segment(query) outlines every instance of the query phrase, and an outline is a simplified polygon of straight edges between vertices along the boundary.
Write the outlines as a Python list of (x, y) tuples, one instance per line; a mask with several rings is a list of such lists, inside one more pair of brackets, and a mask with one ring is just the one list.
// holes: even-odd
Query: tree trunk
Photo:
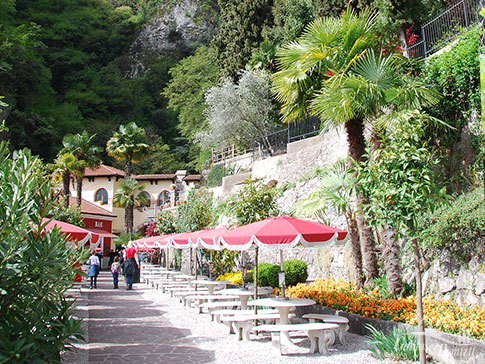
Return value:
[(78, 177), (76, 178), (77, 188), (77, 207), (81, 208), (82, 197), (82, 193), (83, 177)]
[(419, 358), (420, 364), (426, 364), (426, 357), (425, 334), (425, 328), (423, 314), (422, 291), (421, 271), (420, 264), (420, 253), (416, 237), (412, 241), (414, 255), (416, 275), (416, 290), (417, 308), (417, 312), (418, 330), (417, 330), (419, 350)]
[(133, 209), (134, 209), (133, 205), (131, 205), (125, 207), (125, 227), (126, 233), (130, 235), (130, 240), (133, 232)]
[(130, 151), (128, 154), (127, 152), (125, 163), (125, 168), (124, 170), (125, 174), (125, 178), (131, 177), (133, 165), (132, 160), (132, 154)]
[(62, 176), (63, 186), (63, 192), (65, 200), (64, 199), (64, 204), (65, 208), (68, 208), (69, 206), (70, 186), (70, 174), (69, 170), (65, 170)]
[(356, 290), (360, 290), (363, 287), (365, 280), (362, 263), (362, 254), (359, 237), (359, 233), (356, 220), (352, 215), (352, 213), (347, 213), (347, 222), (349, 227), (352, 251), (352, 255), (354, 264), (355, 272), (355, 278)]
[(383, 248), (382, 252), (382, 256), (386, 273), (388, 286), (389, 291), (395, 296), (400, 295), (403, 287), (401, 276), (402, 276), (400, 265), (400, 248), (395, 239), (395, 231), (386, 225), (379, 232)]
[[(356, 213), (356, 220), (360, 234), (361, 248), (363, 255), (364, 268), (367, 276), (366, 285), (372, 283), (373, 279), (378, 276), (378, 270), (377, 257), (375, 251), (375, 241), (372, 227), (366, 222), (362, 213)], [(361, 163), (364, 159), (365, 149), (364, 126), (363, 121), (359, 119), (351, 119), (345, 123), (349, 152), (349, 156), (355, 161)], [(363, 196), (361, 192), (357, 197), (357, 206), (366, 205), (368, 202)]]

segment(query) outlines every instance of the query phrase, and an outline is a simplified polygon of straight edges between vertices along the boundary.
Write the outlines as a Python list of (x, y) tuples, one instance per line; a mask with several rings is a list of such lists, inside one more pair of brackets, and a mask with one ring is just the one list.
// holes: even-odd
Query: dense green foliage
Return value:
[(263, 40), (261, 33), (263, 28), (271, 25), (272, 21), (271, 6), (274, 1), (268, 0), (219, 0), (219, 5), (221, 9), (219, 32), (213, 39), (212, 44), (216, 51), (216, 60), (221, 72), (222, 76), (231, 78), (236, 80), (240, 71), (244, 69), (253, 52), (258, 49), (259, 45)]
[(66, 222), (77, 226), (84, 227), (85, 225), (84, 221), (82, 217), (80, 208), (72, 205), (67, 208), (59, 204), (55, 204), (52, 210), (52, 218), (56, 220)]
[(234, 213), (239, 226), (259, 221), (269, 217), (278, 216), (278, 210), (276, 204), (276, 192), (271, 185), (263, 185), (260, 181), (252, 180), (247, 180), (245, 185), (239, 192), (232, 206), (231, 211)]
[(384, 360), (388, 358), (399, 361), (402, 360), (407, 360), (416, 361), (418, 358), (418, 346), (417, 337), (404, 329), (401, 329), (394, 327), (387, 335), (381, 331), (368, 324), (367, 323), (366, 327), (370, 334), (366, 336), (370, 351), (379, 359)]
[(213, 272), (216, 276), (224, 273), (233, 271), (236, 265), (235, 260), (239, 252), (237, 251), (232, 251), (226, 249), (219, 251), (213, 251), (212, 256)]
[(261, 287), (267, 287), (265, 286), (274, 287), (278, 287), (278, 274), (280, 270), (279, 265), (275, 265), (270, 263), (259, 263), (257, 269), (257, 285)]
[(435, 171), (439, 163), (439, 157), (432, 152), (424, 135), (424, 128), (421, 120), (414, 119), (395, 128), (392, 132), (382, 137), (381, 148), (369, 156), (369, 161), (361, 164), (358, 170), (357, 182), (363, 193), (369, 198), (369, 203), (363, 207), (369, 222), (377, 226), (392, 225), (398, 234), (406, 233), (408, 237), (422, 237), (418, 225), (419, 215), (434, 211), (442, 200), (447, 196)]
[(219, 70), (214, 64), (212, 50), (205, 46), (201, 46), (196, 50), (194, 55), (185, 58), (169, 71), (171, 79), (163, 93), (168, 99), (168, 107), (178, 113), (178, 122), (177, 127), (180, 131), (182, 135), (190, 140), (194, 140), (194, 135), (199, 131), (204, 130), (207, 125), (205, 121), (204, 112), (206, 107), (204, 96), (206, 91), (211, 87), (217, 84), (219, 80)]
[(448, 161), (443, 167), (451, 182), (451, 190), (456, 191), (466, 190), (471, 185), (480, 183), (480, 175), (483, 175), (483, 149), (481, 152), (481, 145), (484, 139), (484, 134), (480, 124), (480, 92), (479, 41), (480, 29), (475, 27), (464, 31), (457, 39), (453, 46), (442, 53), (431, 57), (424, 68), (423, 73), (428, 82), (437, 84), (442, 95), (441, 101), (436, 107), (429, 110), (430, 114), (434, 115), (454, 127), (454, 129), (446, 128), (436, 134), (431, 133), (442, 150), (448, 153)]
[[(283, 261), (283, 267), (285, 274), (285, 282), (286, 286), (293, 286), (299, 283), (305, 283), (308, 277), (307, 264), (305, 261), (294, 259)], [(261, 263), (258, 266), (258, 279), (257, 277), (258, 286), (265, 286), (278, 287), (279, 283), (279, 273), (281, 268), (279, 264)]]
[[(6, 112), (10, 139), (14, 148), (25, 146), (31, 147), (34, 153), (51, 161), (60, 148), (63, 135), (67, 133), (77, 133), (85, 129), (89, 134), (97, 134), (96, 145), (103, 147), (110, 132), (128, 119), (133, 120), (153, 134), (163, 137), (163, 142), (170, 145), (170, 152), (177, 161), (185, 161), (188, 155), (185, 150), (175, 149), (178, 145), (175, 113), (165, 110), (167, 100), (159, 94), (170, 78), (167, 70), (190, 51), (182, 45), (151, 60), (147, 71), (132, 79), (126, 77), (130, 66), (128, 51), (138, 28), (154, 13), (154, 7), (159, 6), (159, 1), (134, 0), (130, 1), (88, 0), (81, 2), (64, 0), (56, 1), (19, 0), (2, 2), (2, 12), (0, 39), (0, 94), (4, 94), (10, 107)], [(167, 172), (173, 172), (174, 164), (166, 164)]]
[(476, 254), (484, 254), (478, 251), (479, 244), (477, 244), (478, 239), (485, 239), (485, 198), (481, 187), (459, 196), (449, 205), (443, 206), (427, 217), (420, 222), (421, 234), (427, 255), (431, 257), (435, 254), (439, 254), (444, 249), (448, 250), (458, 259), (462, 262), (466, 263)]
[(81, 258), (81, 253), (71, 249), (66, 249), (66, 239), (57, 228), (49, 233), (42, 233), (42, 219), (50, 213), (53, 201), (50, 184), (41, 162), (27, 150), (17, 151), (9, 156), (6, 144), (1, 142), (0, 150), (0, 231), (0, 363), (59, 363), (61, 351), (80, 338), (80, 321), (73, 318), (72, 302), (66, 300), (64, 294), (72, 284), (77, 269), (72, 265)]
[(302, 260), (293, 259), (289, 260), (285, 260), (283, 263), (283, 268), (285, 272), (285, 280), (286, 286), (293, 286), (299, 283), (305, 283), (308, 277), (308, 270), (307, 263)]
[(199, 189), (190, 189), (187, 199), (187, 203), (179, 205), (177, 209), (177, 216), (176, 220), (177, 232), (196, 231), (201, 230), (209, 226), (212, 221), (212, 209), (207, 207), (212, 206), (212, 193), (204, 188)]
[(164, 235), (171, 234), (176, 232), (176, 222), (174, 214), (169, 211), (163, 210), (158, 213), (157, 218), (158, 219), (157, 224), (155, 229), (156, 235)]
[(223, 176), (224, 178), (226, 174), (225, 172), (225, 168), (223, 165), (219, 164), (212, 167), (208, 175), (207, 176), (207, 183), (209, 187), (217, 186), (222, 184)]

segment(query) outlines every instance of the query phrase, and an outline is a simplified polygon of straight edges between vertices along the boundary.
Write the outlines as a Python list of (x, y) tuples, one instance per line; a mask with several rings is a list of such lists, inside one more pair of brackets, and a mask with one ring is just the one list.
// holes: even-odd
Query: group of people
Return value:
[[(133, 286), (133, 283), (136, 272), (140, 265), (138, 258), (137, 250), (133, 247), (133, 243), (130, 242), (127, 247), (120, 253), (111, 251), (109, 255), (109, 265), (113, 280), (113, 288), (118, 289), (119, 276), (122, 272), (125, 276), (127, 290), (131, 290)], [(87, 274), (90, 280), (90, 289), (97, 288), (97, 277), (99, 273), (101, 265), (102, 256), (101, 252), (96, 252), (94, 249), (86, 263), (89, 267)]]

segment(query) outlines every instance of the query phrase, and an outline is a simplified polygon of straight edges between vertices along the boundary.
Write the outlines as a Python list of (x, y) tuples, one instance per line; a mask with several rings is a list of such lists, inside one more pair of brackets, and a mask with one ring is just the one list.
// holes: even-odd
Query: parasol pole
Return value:
[(285, 296), (285, 283), (286, 285), (285, 278), (285, 274), (283, 266), (283, 251), (284, 250), (280, 249), (280, 266), (279, 283), (281, 286), (281, 299), (287, 299)]
[(198, 269), (198, 249), (196, 248), (194, 249), (195, 255), (195, 278), (197, 281)]
[(210, 253), (210, 257), (209, 272), (209, 279), (212, 280), (212, 268), (213, 270), (212, 263), (213, 265), (212, 261), (212, 257), (213, 253), (211, 248), (209, 251)]
[[(255, 248), (255, 258), (254, 277), (254, 294), (253, 299), (256, 300), (258, 296), (258, 260), (259, 248), (257, 245)], [(254, 313), (257, 314), (257, 305), (254, 305)]]

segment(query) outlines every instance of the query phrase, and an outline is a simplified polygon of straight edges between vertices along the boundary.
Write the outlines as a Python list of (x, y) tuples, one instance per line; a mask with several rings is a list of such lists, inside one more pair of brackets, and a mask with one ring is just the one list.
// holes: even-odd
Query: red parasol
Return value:
[(260, 247), (281, 249), (286, 248), (291, 248), (300, 245), (307, 247), (320, 247), (334, 242), (343, 243), (347, 238), (348, 232), (315, 222), (284, 216), (270, 218), (234, 229), (222, 234), (220, 238), (221, 245), (230, 250), (247, 250), (254, 244)]
[(202, 231), (197, 237), (196, 235), (196, 240), (191, 240), (197, 247), (212, 250), (221, 250), (225, 248), (220, 244), (219, 240), (220, 236), (227, 232), (227, 227), (220, 227), (213, 229), (209, 229)]
[(49, 220), (45, 217), (42, 221), (43, 226), (43, 232), (47, 233), (56, 227), (65, 235), (67, 240), (75, 242), (82, 246), (88, 241), (97, 246), (101, 242), (103, 238), (99, 235), (88, 230), (68, 223), (55, 220)]

